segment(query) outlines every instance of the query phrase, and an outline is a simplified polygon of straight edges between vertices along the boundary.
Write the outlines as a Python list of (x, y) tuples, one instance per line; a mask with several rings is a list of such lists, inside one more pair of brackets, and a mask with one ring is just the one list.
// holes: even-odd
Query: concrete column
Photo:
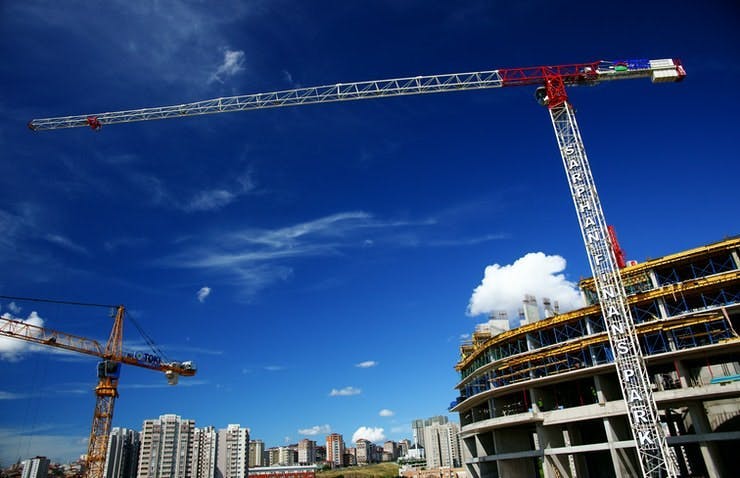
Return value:
[(679, 380), (682, 388), (687, 388), (690, 386), (689, 381), (689, 373), (682, 360), (676, 359), (674, 361), (674, 365), (676, 369), (679, 376)]
[(620, 441), (612, 425), (610, 418), (606, 417), (603, 420), (604, 427), (615, 474), (617, 478), (628, 478), (637, 476), (641, 473), (640, 468), (636, 469), (629, 457), (624, 448), (615, 448), (614, 443)]
[[(715, 442), (700, 442), (699, 445), (707, 472), (709, 478), (721, 478), (722, 474), (720, 468), (720, 456)], [(712, 431), (702, 402), (692, 402), (688, 404), (688, 411), (696, 434), (712, 433)]]
[[(590, 478), (586, 467), (581, 458), (575, 455), (569, 454), (567, 456), (570, 473), (568, 476), (572, 478)], [(577, 426), (569, 423), (563, 431), (564, 445), (567, 447), (580, 444), (581, 442), (580, 432), (578, 430)]]
[(656, 275), (654, 270), (652, 269), (651, 268), (648, 272), (648, 275), (651, 282), (652, 286), (654, 289), (659, 287), (659, 284), (657, 279), (657, 275)]
[(740, 256), (737, 251), (738, 250), (734, 250), (731, 252), (731, 256), (733, 260), (735, 268), (738, 269), (740, 269)]
[(600, 406), (605, 406), (607, 400), (602, 388), (601, 377), (602, 376), (596, 375), (594, 377), (594, 386), (596, 390), (598, 402)]

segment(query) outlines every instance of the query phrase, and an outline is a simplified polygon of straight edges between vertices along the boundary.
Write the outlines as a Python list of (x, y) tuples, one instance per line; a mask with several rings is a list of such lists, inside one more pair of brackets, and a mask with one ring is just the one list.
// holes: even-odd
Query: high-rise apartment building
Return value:
[(215, 471), (217, 443), (217, 433), (213, 426), (202, 428), (195, 428), (193, 438), (190, 465), (191, 470), (190, 473), (193, 478), (217, 478)]
[(316, 452), (316, 442), (308, 439), (302, 439), (298, 444), (298, 464), (303, 465), (311, 465), (317, 463)]
[(21, 478), (47, 478), (50, 461), (45, 457), (38, 456), (34, 458), (22, 461), (22, 466), (23, 465)]
[(216, 469), (216, 478), (246, 478), (248, 474), (250, 450), (249, 430), (237, 424), (229, 424), (226, 429), (219, 430), (218, 435)]
[(264, 458), (264, 451), (265, 453), (264, 443), (260, 440), (249, 440), (249, 447), (248, 462), (249, 468), (260, 467), (266, 466)]
[(333, 467), (339, 467), (343, 466), (343, 456), (345, 451), (345, 447), (342, 434), (332, 433), (326, 437), (326, 446), (327, 462), (331, 463)]
[(461, 466), (461, 452), (459, 426), (455, 423), (447, 423), (445, 419), (445, 423), (440, 423), (440, 421), (433, 421), (424, 427), (424, 436), (426, 460), (428, 469), (432, 469), (442, 467), (457, 467)]
[(136, 478), (139, 455), (140, 441), (140, 435), (138, 431), (123, 428), (113, 427), (110, 433), (104, 468), (104, 474), (105, 478)]
[(363, 464), (368, 464), (373, 462), (373, 458), (375, 445), (371, 442), (369, 440), (360, 438), (356, 442), (356, 462), (358, 465)]
[(397, 443), (393, 441), (386, 441), (383, 446), (383, 457), (382, 461), (394, 461), (399, 457), (398, 453), (399, 447)]
[(403, 439), (398, 442), (398, 455), (399, 457), (403, 457), (407, 455), (411, 444), (408, 439)]
[(412, 430), (413, 444), (418, 446), (424, 446), (423, 440), (424, 440), (423, 434), (424, 426), (424, 419), (417, 419), (412, 421)]
[(162, 415), (159, 419), (145, 420), (143, 426), (137, 476), (139, 478), (192, 478), (189, 462), (191, 458), (191, 449), (195, 428), (194, 420), (183, 419), (179, 416), (172, 414)]

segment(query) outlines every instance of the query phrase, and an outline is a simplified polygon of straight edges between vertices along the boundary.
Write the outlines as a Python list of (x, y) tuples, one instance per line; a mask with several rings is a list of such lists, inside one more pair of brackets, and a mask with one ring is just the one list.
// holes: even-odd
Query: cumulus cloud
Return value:
[(210, 79), (211, 82), (217, 81), (223, 83), (226, 77), (233, 76), (240, 72), (244, 69), (244, 61), (245, 55), (244, 51), (238, 50), (237, 51), (226, 49), (224, 53), (223, 61), (212, 75)]
[(332, 389), (329, 395), (332, 396), (349, 396), (361, 394), (361, 390), (351, 386), (340, 389)]
[(394, 413), (392, 410), (386, 409), (382, 409), (379, 413), (380, 416), (383, 417), (390, 417), (394, 415)]
[(202, 304), (208, 296), (209, 296), (211, 292), (211, 288), (206, 286), (203, 286), (197, 293), (197, 298)]
[(19, 314), (21, 311), (23, 309), (14, 302), (10, 302), (8, 305), (8, 309), (14, 314)]
[[(22, 354), (30, 349), (30, 343), (21, 340), (4, 337), (0, 337), (0, 359), (7, 360), (12, 362), (20, 360)], [(15, 317), (9, 313), (2, 314), (2, 318), (19, 321), (31, 325), (39, 327), (43, 327), (44, 321), (37, 313), (36, 311), (32, 311), (25, 320)]]
[(322, 434), (326, 434), (331, 433), (331, 426), (327, 424), (322, 425), (318, 425), (305, 429), (299, 429), (298, 432), (301, 435), (310, 436), (314, 436)]
[(371, 442), (376, 443), (384, 441), (386, 438), (383, 428), (377, 428), (361, 426), (353, 433), (352, 440), (353, 443), (360, 439), (365, 439)]
[(378, 365), (378, 362), (374, 361), (364, 361), (355, 365), (356, 367), (361, 368), (369, 368), (374, 367)]
[(583, 302), (576, 284), (569, 282), (561, 272), (566, 268), (566, 260), (558, 255), (547, 255), (541, 252), (527, 254), (508, 265), (493, 264), (485, 268), (484, 277), (480, 285), (475, 288), (468, 304), (468, 315), (473, 316), (502, 311), (507, 311), (509, 318), (516, 318), (525, 295), (533, 295), (539, 300), (546, 297), (559, 303), (561, 311), (571, 310), (582, 306)]

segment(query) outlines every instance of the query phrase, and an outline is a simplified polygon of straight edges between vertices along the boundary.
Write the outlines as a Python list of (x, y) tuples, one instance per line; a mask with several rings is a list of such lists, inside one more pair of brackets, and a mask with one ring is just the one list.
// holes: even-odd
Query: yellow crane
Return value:
[[(196, 368), (193, 362), (164, 361), (157, 353), (127, 352), (123, 351), (123, 322), (126, 310), (123, 305), (109, 306), (115, 310), (114, 323), (107, 342), (103, 345), (95, 340), (58, 331), (5, 317), (0, 317), (0, 336), (13, 338), (37, 344), (94, 356), (100, 358), (97, 369), (98, 382), (95, 391), (96, 400), (88, 446), (85, 471), (86, 478), (102, 478), (104, 474), (104, 467), (115, 402), (118, 397), (118, 385), (121, 363), (163, 372), (171, 385), (177, 384), (179, 376), (195, 376)], [(68, 302), (0, 296), (4, 298), (70, 304)], [(99, 305), (97, 304), (76, 304), (80, 305)]]

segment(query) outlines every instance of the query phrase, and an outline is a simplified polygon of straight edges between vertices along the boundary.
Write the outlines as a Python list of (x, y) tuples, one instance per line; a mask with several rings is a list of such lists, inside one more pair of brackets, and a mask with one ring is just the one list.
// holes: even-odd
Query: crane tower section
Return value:
[(573, 108), (566, 100), (549, 109), (558, 144), (595, 283), (612, 350), (621, 388), (625, 402), (644, 477), (656, 477), (675, 476), (676, 472), (670, 450), (667, 444), (653, 396), (647, 371), (641, 352), (620, 274), (615, 251), (598, 196), (582, 139), (580, 135)]

